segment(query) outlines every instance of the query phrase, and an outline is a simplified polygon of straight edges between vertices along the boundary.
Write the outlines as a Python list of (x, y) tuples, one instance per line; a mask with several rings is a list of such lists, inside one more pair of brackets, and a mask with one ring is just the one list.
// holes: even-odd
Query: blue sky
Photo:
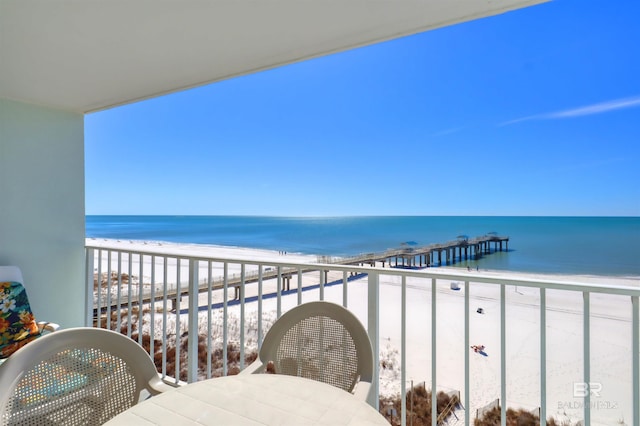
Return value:
[(285, 216), (411, 215), (640, 215), (640, 2), (633, 0), (557, 0), (546, 4), (291, 65), (92, 114), (85, 117), (86, 175), (86, 214), (272, 215)]

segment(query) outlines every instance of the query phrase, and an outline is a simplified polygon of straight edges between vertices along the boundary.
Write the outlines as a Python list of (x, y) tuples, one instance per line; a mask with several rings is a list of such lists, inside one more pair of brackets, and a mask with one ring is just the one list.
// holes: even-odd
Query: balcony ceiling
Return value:
[(435, 28), (504, 12), (544, 1), (538, 0), (283, 0), (264, 1), (228, 0), (92, 0), (0, 0), (0, 97), (80, 113), (95, 111), (335, 52), (421, 32)]

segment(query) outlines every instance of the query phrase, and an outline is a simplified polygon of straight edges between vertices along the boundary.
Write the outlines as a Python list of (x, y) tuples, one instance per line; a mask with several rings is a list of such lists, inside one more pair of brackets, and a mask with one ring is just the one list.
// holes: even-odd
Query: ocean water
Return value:
[(312, 254), (343, 256), (384, 250), (399, 247), (404, 243), (425, 245), (455, 240), (460, 235), (474, 237), (493, 232), (510, 238), (508, 252), (500, 252), (485, 256), (478, 261), (464, 261), (455, 265), (462, 268), (469, 266), (491, 269), (542, 273), (629, 276), (640, 277), (640, 217), (455, 217), (445, 216), (324, 217), (312, 218), (243, 216), (86, 216), (86, 237), (223, 245), (267, 249)]

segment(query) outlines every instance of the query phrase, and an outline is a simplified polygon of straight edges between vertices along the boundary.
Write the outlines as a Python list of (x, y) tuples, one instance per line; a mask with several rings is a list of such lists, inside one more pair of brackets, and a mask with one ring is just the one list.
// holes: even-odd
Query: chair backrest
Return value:
[(21, 347), (30, 342), (41, 334), (30, 306), (26, 291), (23, 285), (23, 278), (20, 269), (16, 266), (0, 266), (0, 333), (3, 337), (0, 341), (0, 360), (8, 357)]
[(321, 301), (302, 304), (283, 314), (272, 326), (266, 335), (260, 350), (260, 358), (263, 363), (273, 362), (276, 373), (299, 376), (327, 383), (350, 392), (359, 381), (371, 383), (374, 371), (372, 347), (367, 333), (360, 321), (348, 310), (337, 304)]
[(0, 424), (57, 425), (99, 425), (147, 397), (156, 394), (169, 387), (162, 382), (150, 357), (141, 346), (126, 336), (106, 329), (84, 327), (66, 329), (45, 335), (16, 352), (0, 366)]

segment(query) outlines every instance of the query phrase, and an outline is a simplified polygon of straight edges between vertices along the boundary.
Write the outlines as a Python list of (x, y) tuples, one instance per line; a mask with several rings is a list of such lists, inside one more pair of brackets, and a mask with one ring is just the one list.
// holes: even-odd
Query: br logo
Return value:
[(587, 397), (585, 396), (591, 395), (595, 397), (599, 397), (602, 389), (602, 384), (598, 382), (588, 382), (590, 383), (582, 382), (573, 382), (573, 396), (577, 398)]

